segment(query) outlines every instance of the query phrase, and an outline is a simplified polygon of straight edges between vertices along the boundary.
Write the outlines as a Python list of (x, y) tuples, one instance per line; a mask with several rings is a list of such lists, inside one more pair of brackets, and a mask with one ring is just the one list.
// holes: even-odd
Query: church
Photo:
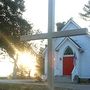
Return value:
[[(57, 38), (53, 38), (53, 50), (54, 66), (54, 77), (69, 76), (70, 76), (72, 81), (76, 80), (80, 78), (82, 79), (83, 78), (90, 79), (90, 35), (88, 34), (86, 35), (79, 35), (73, 36), (63, 37)], [(62, 29), (58, 31), (74, 30), (79, 30), (83, 31), (81, 30), (84, 29), (88, 32), (88, 29), (87, 28), (81, 28), (73, 19), (69, 19), (68, 21)], [(47, 78), (48, 68), (47, 70), (48, 60), (47, 56), (48, 54), (48, 49), (46, 46), (44, 53), (44, 73), (46, 76)]]

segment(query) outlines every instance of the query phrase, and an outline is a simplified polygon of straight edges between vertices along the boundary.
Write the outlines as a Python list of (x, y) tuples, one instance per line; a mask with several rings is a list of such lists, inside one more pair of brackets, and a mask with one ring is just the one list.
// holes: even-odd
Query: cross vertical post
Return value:
[(49, 33), (48, 42), (48, 77), (47, 81), (48, 79), (48, 84), (49, 90), (54, 90), (54, 71), (53, 62), (52, 49), (52, 36), (50, 35), (53, 31), (54, 32), (55, 16), (55, 0), (49, 0), (48, 3), (48, 35)]

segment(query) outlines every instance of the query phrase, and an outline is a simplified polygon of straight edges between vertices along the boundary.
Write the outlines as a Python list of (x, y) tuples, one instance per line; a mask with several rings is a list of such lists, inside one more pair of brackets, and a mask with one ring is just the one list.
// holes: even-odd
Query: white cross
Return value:
[(55, 18), (54, 20), (55, 16), (55, 0), (49, 0), (48, 3), (48, 33), (40, 34), (33, 35), (29, 36), (31, 35), (27, 35), (21, 36), (20, 40), (21, 38), (21, 41), (26, 41), (35, 40), (44, 39), (48, 39), (48, 82), (49, 90), (54, 90), (54, 79), (53, 74), (54, 76), (53, 71), (53, 67), (52, 69), (53, 64), (52, 49), (52, 38), (64, 37), (71, 36), (80, 35), (84, 35), (88, 34), (86, 28), (83, 28), (82, 31), (78, 29), (79, 30), (70, 30), (66, 31), (54, 32)]

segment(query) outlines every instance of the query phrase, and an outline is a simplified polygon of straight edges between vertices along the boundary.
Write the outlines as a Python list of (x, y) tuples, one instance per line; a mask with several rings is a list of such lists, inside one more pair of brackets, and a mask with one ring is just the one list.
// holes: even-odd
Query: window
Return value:
[(73, 53), (72, 49), (68, 46), (65, 51), (64, 55), (73, 55)]

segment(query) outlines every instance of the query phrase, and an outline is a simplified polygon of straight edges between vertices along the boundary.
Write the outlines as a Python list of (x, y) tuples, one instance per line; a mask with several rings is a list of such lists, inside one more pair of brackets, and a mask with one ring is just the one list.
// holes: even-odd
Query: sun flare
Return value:
[(30, 76), (33, 77), (34, 77), (37, 72), (36, 68), (37, 62), (36, 61), (36, 57), (33, 55), (29, 53), (25, 52), (24, 53), (20, 53), (18, 57), (18, 63), (21, 64), (26, 67), (30, 70)]

